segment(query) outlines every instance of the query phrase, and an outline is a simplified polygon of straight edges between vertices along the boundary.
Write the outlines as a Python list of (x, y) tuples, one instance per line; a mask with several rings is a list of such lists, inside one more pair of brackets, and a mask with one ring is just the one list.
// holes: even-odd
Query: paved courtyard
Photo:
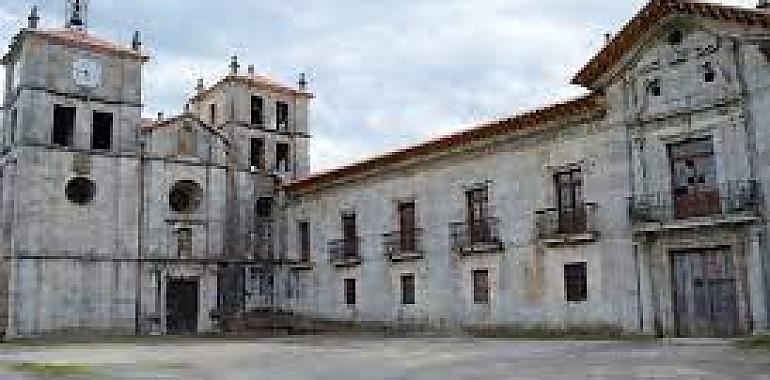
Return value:
[(743, 351), (723, 342), (601, 342), (444, 339), (346, 339), (325, 337), (224, 342), (200, 342), (152, 344), (83, 345), (56, 347), (8, 347), (0, 349), (0, 379), (26, 380), (39, 378), (40, 374), (49, 371), (50, 378), (117, 379), (207, 379), (226, 380), (249, 379), (328, 379), (332, 380), (383, 379), (624, 379), (770, 379), (770, 352), (761, 350)]

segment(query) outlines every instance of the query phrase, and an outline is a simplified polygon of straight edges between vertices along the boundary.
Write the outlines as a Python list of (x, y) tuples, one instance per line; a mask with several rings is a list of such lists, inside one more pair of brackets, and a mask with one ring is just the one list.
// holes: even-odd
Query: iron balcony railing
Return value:
[(352, 265), (359, 264), (361, 260), (360, 251), (360, 239), (356, 236), (355, 238), (339, 239), (328, 241), (329, 258), (333, 265)]
[(572, 208), (551, 208), (535, 211), (535, 224), (538, 238), (542, 240), (555, 239), (560, 239), (570, 235), (584, 235), (588, 234), (595, 235), (598, 231), (598, 205), (595, 203), (584, 203)]
[(422, 237), (423, 233), (422, 229), (415, 228), (415, 229), (400, 231), (394, 231), (383, 235), (383, 246), (386, 257), (392, 261), (398, 261), (405, 260), (409, 258), (417, 258), (422, 257), (423, 250), (422, 241)]
[(500, 236), (499, 229), (499, 219), (494, 217), (488, 217), (464, 222), (455, 222), (450, 224), (450, 237), (452, 249), (456, 251), (487, 251), (502, 250), (503, 246)]
[(692, 189), (672, 193), (664, 192), (635, 195), (629, 200), (629, 215), (632, 223), (660, 222), (660, 223), (699, 217), (726, 215), (756, 215), (761, 204), (761, 190), (759, 181), (753, 180), (734, 180), (715, 186), (693, 185)]

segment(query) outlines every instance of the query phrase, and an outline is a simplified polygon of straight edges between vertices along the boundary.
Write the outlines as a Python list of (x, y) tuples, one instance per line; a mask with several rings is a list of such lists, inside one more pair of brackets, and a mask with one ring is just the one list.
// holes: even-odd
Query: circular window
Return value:
[(83, 177), (75, 177), (68, 181), (65, 188), (65, 194), (68, 200), (73, 203), (79, 205), (88, 205), (93, 199), (95, 194), (96, 186), (94, 182), (91, 179)]
[(184, 181), (180, 181), (174, 184), (169, 195), (169, 203), (172, 210), (176, 212), (194, 212), (200, 205), (203, 193), (200, 185), (193, 181), (186, 180)]

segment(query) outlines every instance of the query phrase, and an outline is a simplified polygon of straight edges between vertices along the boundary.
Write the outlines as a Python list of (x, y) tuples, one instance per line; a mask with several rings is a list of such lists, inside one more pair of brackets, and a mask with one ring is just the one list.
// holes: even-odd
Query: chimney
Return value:
[(240, 66), (238, 63), (238, 58), (235, 54), (231, 57), (230, 70), (230, 74), (233, 75), (237, 75)]
[(141, 36), (140, 31), (136, 30), (134, 33), (131, 46), (132, 46), (132, 50), (137, 51), (137, 52), (141, 50), (142, 43), (141, 40)]
[(197, 83), (195, 89), (198, 94), (204, 90), (204, 80), (201, 78), (200, 77), (197, 81)]
[(299, 89), (302, 91), (306, 90), (308, 84), (306, 76), (306, 73), (303, 72), (299, 74), (298, 85)]
[(40, 18), (38, 12), (38, 8), (35, 4), (31, 9), (28, 19), (28, 28), (31, 29), (37, 29)]
[(255, 73), (255, 66), (253, 65), (248, 65), (247, 70), (249, 75), (254, 75)]

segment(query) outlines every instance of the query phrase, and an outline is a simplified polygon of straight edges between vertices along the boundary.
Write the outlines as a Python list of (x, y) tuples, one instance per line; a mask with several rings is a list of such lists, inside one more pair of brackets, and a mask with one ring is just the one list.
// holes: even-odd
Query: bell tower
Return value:
[(65, 24), (67, 28), (85, 30), (87, 27), (88, 0), (66, 0), (66, 22)]

